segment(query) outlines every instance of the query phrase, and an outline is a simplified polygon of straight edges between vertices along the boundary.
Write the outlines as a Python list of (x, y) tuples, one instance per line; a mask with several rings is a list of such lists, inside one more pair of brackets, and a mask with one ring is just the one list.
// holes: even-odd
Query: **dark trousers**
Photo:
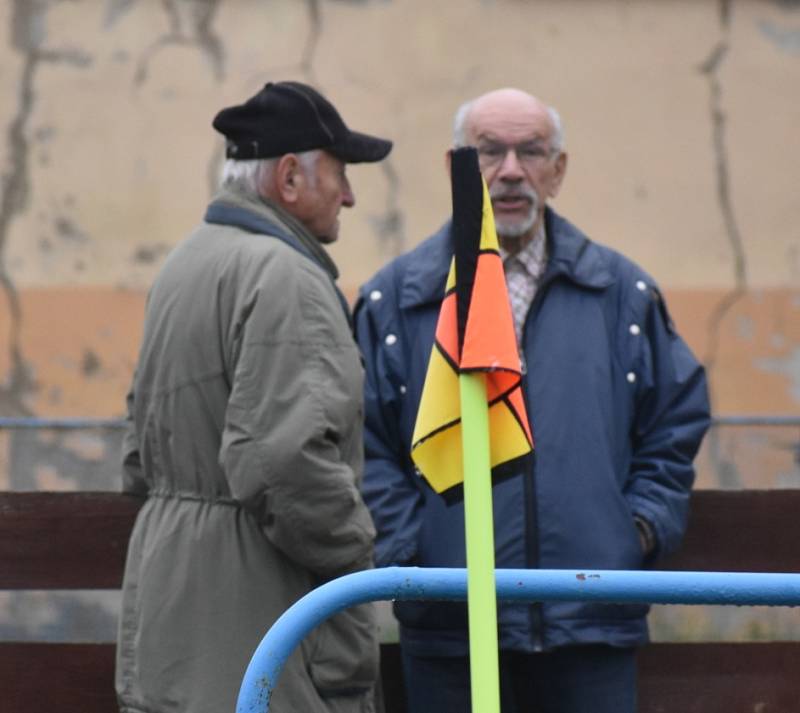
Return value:
[[(501, 713), (636, 713), (636, 650), (602, 645), (564, 647), (551, 652), (531, 654), (501, 651), (499, 662)], [(417, 657), (403, 652), (402, 658), (409, 713), (471, 713), (469, 661), (468, 657)]]

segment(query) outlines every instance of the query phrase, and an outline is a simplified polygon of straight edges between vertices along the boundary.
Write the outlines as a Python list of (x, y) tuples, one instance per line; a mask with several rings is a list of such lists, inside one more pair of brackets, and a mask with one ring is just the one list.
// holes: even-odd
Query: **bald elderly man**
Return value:
[[(455, 115), (454, 147), (475, 146), (490, 193), (523, 367), (524, 389), (535, 441), (535, 465), (493, 488), (497, 568), (641, 569), (678, 547), (685, 530), (694, 459), (710, 419), (704, 370), (676, 332), (655, 280), (629, 259), (594, 241), (548, 206), (563, 184), (568, 162), (559, 113), (536, 98), (517, 89), (499, 89), (464, 104)], [(363, 493), (377, 527), (376, 559), (379, 566), (465, 567), (463, 506), (446, 504), (416, 473), (409, 456), (413, 429), (452, 252), (450, 221), (415, 249), (391, 262), (362, 288), (356, 308), (356, 330), (366, 363), (366, 463)], [(636, 709), (636, 648), (648, 641), (647, 606), (573, 602), (499, 605), (500, 667), (502, 710), (548, 713), (633, 713)], [(466, 605), (456, 603), (397, 602), (396, 607), (410, 712), (418, 713), (467, 712), (470, 708)]]

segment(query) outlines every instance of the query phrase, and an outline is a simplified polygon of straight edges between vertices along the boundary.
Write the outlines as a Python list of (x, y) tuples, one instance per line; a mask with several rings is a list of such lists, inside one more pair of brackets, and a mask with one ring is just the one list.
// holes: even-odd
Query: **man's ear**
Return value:
[(555, 161), (555, 173), (552, 180), (550, 190), (550, 197), (555, 198), (559, 192), (566, 172), (568, 160), (568, 156), (566, 152), (560, 152)]
[(296, 203), (305, 185), (306, 178), (299, 160), (296, 154), (290, 153), (281, 156), (273, 173), (274, 185), (274, 190), (281, 203), (290, 205)]

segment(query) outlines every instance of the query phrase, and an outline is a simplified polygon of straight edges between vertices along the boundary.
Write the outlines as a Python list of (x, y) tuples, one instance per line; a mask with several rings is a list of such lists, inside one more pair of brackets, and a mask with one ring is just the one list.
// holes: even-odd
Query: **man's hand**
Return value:
[(634, 519), (636, 525), (642, 550), (645, 556), (649, 556), (654, 551), (656, 543), (654, 533), (651, 525), (644, 519), (636, 515)]

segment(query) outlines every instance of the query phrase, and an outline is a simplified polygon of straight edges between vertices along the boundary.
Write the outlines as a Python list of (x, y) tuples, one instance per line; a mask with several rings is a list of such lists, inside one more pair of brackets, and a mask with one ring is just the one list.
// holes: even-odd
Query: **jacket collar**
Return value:
[[(547, 250), (549, 258), (543, 279), (547, 281), (558, 276), (562, 276), (580, 286), (591, 289), (603, 289), (611, 285), (615, 280), (609, 268), (607, 256), (581, 231), (550, 208), (545, 208), (545, 228), (548, 244)], [(451, 221), (447, 221), (433, 236), (418, 247), (412, 254), (414, 259), (409, 259), (400, 292), (400, 308), (410, 308), (442, 300), (452, 255)]]
[(549, 259), (543, 280), (548, 280), (556, 276), (562, 276), (582, 287), (592, 289), (604, 289), (613, 284), (616, 279), (611, 271), (607, 253), (592, 241), (578, 228), (547, 206), (545, 213), (545, 224)]
[(275, 203), (263, 198), (256, 199), (232, 188), (226, 187), (218, 191), (208, 208), (205, 218), (206, 222), (236, 226), (251, 232), (258, 232), (277, 237), (313, 261), (335, 280), (340, 276), (337, 267), (327, 252), (317, 239), (295, 218)]
[(399, 305), (403, 309), (441, 301), (444, 295), (445, 285), (453, 254), (451, 232), (451, 221), (448, 221), (432, 236), (405, 257), (406, 265), (400, 290)]

